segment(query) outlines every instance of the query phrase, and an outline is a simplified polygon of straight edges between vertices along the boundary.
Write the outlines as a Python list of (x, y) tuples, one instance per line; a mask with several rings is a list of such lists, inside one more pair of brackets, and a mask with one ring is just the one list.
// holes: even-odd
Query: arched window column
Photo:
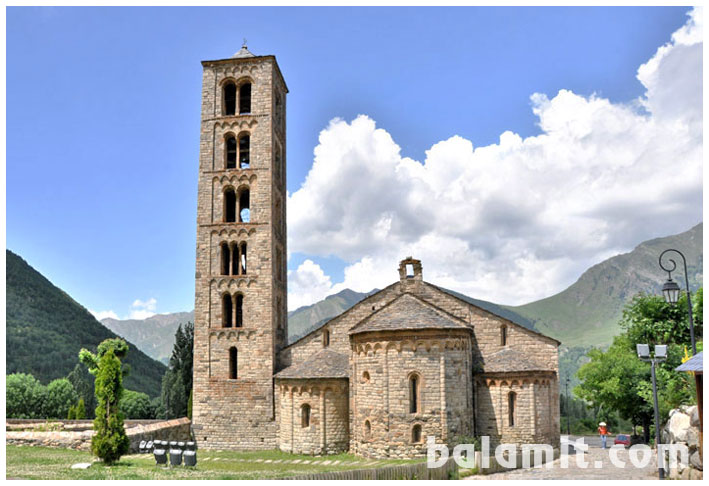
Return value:
[(224, 222), (236, 222), (237, 206), (237, 199), (236, 194), (233, 188), (229, 187), (224, 192)]
[(232, 296), (229, 294), (224, 294), (222, 298), (222, 326), (225, 328), (231, 328), (233, 325), (233, 307)]
[(231, 116), (235, 115), (236, 111), (237, 88), (234, 82), (231, 81), (224, 84), (223, 91), (223, 114), (226, 116)]
[(235, 301), (236, 299), (235, 312), (235, 327), (239, 328), (243, 326), (243, 308), (244, 296), (241, 294), (236, 294)]
[(239, 85), (239, 114), (251, 114), (251, 95), (252, 87), (251, 83), (247, 82)]
[(239, 222), (248, 223), (250, 222), (250, 192), (248, 188), (242, 188), (239, 192), (238, 202), (239, 218)]

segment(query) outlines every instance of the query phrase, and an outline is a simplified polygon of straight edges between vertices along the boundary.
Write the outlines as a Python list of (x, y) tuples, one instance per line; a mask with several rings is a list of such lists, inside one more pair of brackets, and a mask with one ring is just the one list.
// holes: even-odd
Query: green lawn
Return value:
[[(90, 453), (71, 450), (40, 447), (29, 447), (6, 445), (6, 478), (62, 480), (91, 479), (273, 479), (313, 473), (370, 468), (388, 465), (406, 464), (425, 460), (380, 460), (370, 466), (363, 463), (371, 461), (348, 454), (343, 454), (319, 457), (295, 455), (277, 451), (241, 452), (221, 451), (197, 451), (198, 464), (196, 468), (177, 467), (169, 469), (165, 467), (156, 467), (153, 456), (148, 454), (126, 456), (116, 465), (109, 467), (97, 462), (86, 470), (73, 470), (69, 468), (74, 463), (92, 462), (93, 458)], [(297, 459), (317, 462), (321, 464), (266, 463), (262, 461), (271, 460), (291, 461)], [(327, 466), (321, 463), (326, 461), (331, 461)], [(337, 465), (332, 465), (332, 461), (340, 461)]]

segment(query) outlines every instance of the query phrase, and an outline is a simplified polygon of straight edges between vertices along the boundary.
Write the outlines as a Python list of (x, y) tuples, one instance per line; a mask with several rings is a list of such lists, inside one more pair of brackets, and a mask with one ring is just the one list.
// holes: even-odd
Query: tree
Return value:
[[(653, 398), (649, 363), (639, 360), (636, 353), (636, 344), (667, 344), (668, 358), (656, 367), (659, 411), (661, 417), (665, 418), (671, 409), (694, 401), (693, 383), (688, 374), (673, 371), (680, 363), (685, 348), (690, 345), (690, 334), (688, 320), (686, 295), (682, 296), (676, 305), (667, 304), (661, 296), (638, 294), (626, 306), (620, 323), (623, 333), (615, 338), (607, 352), (596, 349), (590, 351), (587, 356), (592, 360), (580, 368), (577, 375), (583, 382), (573, 390), (578, 396), (607, 411), (616, 411), (623, 417), (643, 426), (647, 441), (649, 437), (649, 425), (653, 419)], [(703, 306), (702, 289), (699, 289), (694, 299), (695, 336), (701, 337), (703, 323), (701, 314)]]
[(80, 420), (81, 420), (85, 419), (87, 415), (85, 403), (83, 398), (80, 398), (78, 402), (75, 407), (75, 419)]
[[(79, 363), (77, 363), (73, 370), (67, 375), (67, 379), (72, 383), (72, 385), (81, 398), (83, 407), (85, 411), (83, 418), (90, 417), (88, 418), (93, 418), (93, 412), (96, 407), (94, 385), (94, 378), (88, 371), (85, 366), (83, 366)], [(86, 413), (88, 411), (90, 415)]]
[(119, 408), (126, 418), (133, 419), (150, 419), (154, 418), (154, 409), (149, 396), (147, 394), (130, 390), (124, 390), (123, 396), (119, 403)]
[(110, 465), (118, 461), (122, 455), (129, 451), (130, 442), (125, 432), (123, 422), (124, 418), (119, 409), (119, 403), (123, 393), (122, 381), (124, 372), (121, 368), (120, 358), (127, 354), (128, 347), (124, 340), (118, 339), (108, 339), (99, 344), (96, 355), (85, 349), (81, 350), (79, 354), (80, 359), (95, 377), (95, 393), (98, 404), (95, 412), (94, 429), (95, 434), (92, 438), (92, 452), (106, 463)]
[(43, 418), (63, 418), (67, 416), (69, 410), (78, 399), (78, 395), (74, 389), (70, 381), (65, 378), (54, 380), (48, 384), (43, 404)]
[(161, 405), (158, 409), (160, 416), (170, 418), (188, 416), (188, 403), (192, 388), (193, 355), (194, 337), (194, 327), (192, 323), (186, 323), (184, 330), (180, 324), (175, 335), (175, 342), (171, 356), (168, 370), (163, 377), (161, 392)]
[(43, 404), (45, 397), (46, 389), (35, 377), (30, 374), (20, 373), (16, 373), (6, 376), (6, 413), (8, 418), (42, 418)]

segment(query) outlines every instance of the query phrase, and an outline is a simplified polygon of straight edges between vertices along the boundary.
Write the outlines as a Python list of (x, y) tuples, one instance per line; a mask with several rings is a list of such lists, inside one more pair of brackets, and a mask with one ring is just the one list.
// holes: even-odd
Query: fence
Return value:
[(426, 462), (369, 469), (361, 469), (342, 471), (311, 474), (292, 477), (286, 479), (299, 480), (391, 480), (408, 479), (437, 480), (458, 479), (458, 467), (453, 458), (449, 458), (443, 466), (436, 468), (428, 468)]

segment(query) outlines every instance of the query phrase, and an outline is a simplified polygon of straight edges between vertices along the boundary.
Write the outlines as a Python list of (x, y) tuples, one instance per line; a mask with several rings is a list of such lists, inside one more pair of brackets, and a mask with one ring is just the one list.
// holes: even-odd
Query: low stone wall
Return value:
[(700, 452), (700, 424), (698, 410), (697, 406), (683, 406), (678, 409), (670, 410), (670, 417), (662, 432), (662, 442), (665, 444), (682, 444), (688, 447), (689, 453), (689, 463), (683, 463), (679, 460), (676, 467), (666, 467), (670, 479), (703, 479), (703, 467), (702, 458)]
[[(521, 450), (517, 450), (516, 463), (513, 467), (507, 467), (499, 464), (494, 454), (495, 453), (490, 454), (490, 462), (489, 467), (483, 467), (482, 462), (482, 454), (479, 450), (475, 452), (475, 465), (473, 466), (479, 469), (480, 474), (489, 474), (517, 469), (521, 469), (523, 466), (523, 455)], [(538, 467), (549, 462), (552, 462), (560, 457), (560, 448), (554, 448), (552, 455), (542, 454), (539, 461), (533, 452), (529, 453), (530, 467)]]
[[(30, 446), (38, 446), (73, 449), (86, 451), (90, 450), (91, 441), (94, 431), (86, 428), (91, 425), (93, 421), (72, 421), (50, 422), (43, 420), (7, 420), (6, 444)], [(126, 433), (130, 440), (131, 452), (137, 452), (140, 441), (145, 440), (189, 441), (191, 436), (190, 431), (190, 421), (187, 417), (164, 421), (125, 421)], [(65, 430), (51, 430), (47, 431), (26, 429), (41, 429), (49, 427), (60, 427)]]

